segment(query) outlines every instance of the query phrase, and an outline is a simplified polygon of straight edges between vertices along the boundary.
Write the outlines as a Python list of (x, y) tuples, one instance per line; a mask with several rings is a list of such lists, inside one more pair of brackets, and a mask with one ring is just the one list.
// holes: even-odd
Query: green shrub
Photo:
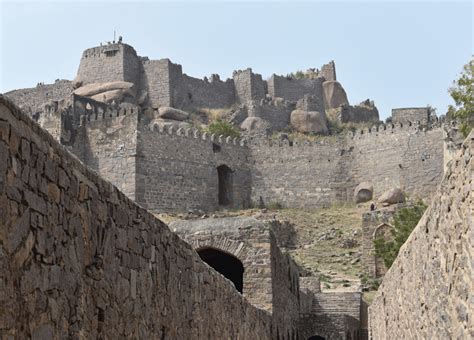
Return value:
[(400, 248), (405, 242), (418, 223), (426, 209), (426, 205), (421, 200), (412, 206), (403, 208), (396, 212), (393, 221), (394, 228), (391, 231), (393, 237), (392, 240), (386, 240), (382, 237), (374, 239), (375, 256), (383, 259), (385, 265), (388, 269), (392, 265), (398, 254)]
[(272, 201), (273, 202), (269, 202), (266, 207), (267, 207), (268, 209), (279, 210), (284, 208), (282, 204), (280, 202)]
[(218, 119), (209, 124), (209, 126), (204, 130), (210, 134), (221, 135), (233, 137), (240, 137), (240, 131), (234, 126), (231, 123), (223, 121), (219, 119)]

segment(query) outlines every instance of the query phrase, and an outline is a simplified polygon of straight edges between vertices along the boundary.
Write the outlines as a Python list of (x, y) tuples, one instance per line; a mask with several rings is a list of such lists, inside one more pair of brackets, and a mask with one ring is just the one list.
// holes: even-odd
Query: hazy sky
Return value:
[(209, 2), (186, 1), (176, 2), (84, 2), (74, 1), (26, 2), (20, 1), (10, 2), (0, 0), (1, 23), (0, 58), (0, 92), (35, 86), (39, 82), (50, 83), (57, 79), (74, 79), (83, 50), (113, 39), (114, 30), (142, 56), (158, 59), (167, 57), (183, 66), (183, 71), (189, 75), (201, 78), (217, 72), (224, 79), (232, 76), (232, 70), (250, 67), (267, 78), (273, 73), (283, 74), (319, 66), (331, 60), (336, 62), (337, 77), (347, 91), (350, 103), (355, 104), (369, 98), (374, 100), (383, 118), (389, 115), (392, 108), (431, 105), (438, 108), (438, 113), (444, 113), (451, 99), (446, 91), (473, 53), (473, 7), (471, 2), (407, 2), (363, 2), (357, 1), (335, 2)]

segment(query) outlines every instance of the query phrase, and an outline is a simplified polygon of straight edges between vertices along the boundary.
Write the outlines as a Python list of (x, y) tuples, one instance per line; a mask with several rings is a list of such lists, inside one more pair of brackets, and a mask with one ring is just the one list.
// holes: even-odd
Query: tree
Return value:
[(468, 64), (464, 65), (460, 78), (453, 82), (453, 86), (448, 90), (456, 105), (449, 105), (447, 116), (452, 119), (456, 119), (460, 121), (460, 132), (466, 137), (474, 126), (474, 57), (472, 57)]
[(390, 240), (386, 240), (382, 237), (374, 239), (375, 256), (383, 259), (385, 265), (388, 269), (392, 265), (398, 254), (400, 248), (406, 241), (411, 233), (418, 223), (427, 207), (422, 201), (419, 201), (412, 206), (399, 209), (394, 217), (393, 222), (394, 227), (391, 231), (393, 238)]

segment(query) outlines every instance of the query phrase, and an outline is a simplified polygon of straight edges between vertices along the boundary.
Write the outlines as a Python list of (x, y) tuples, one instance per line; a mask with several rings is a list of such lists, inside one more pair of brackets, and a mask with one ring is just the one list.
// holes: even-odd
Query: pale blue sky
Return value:
[(438, 108), (438, 113), (444, 113), (450, 100), (447, 90), (473, 52), (473, 2), (408, 2), (363, 2), (357, 1), (335, 2), (199, 2), (195, 1), (167, 2), (80, 2), (76, 1), (32, 2), (8, 2), (0, 0), (1, 21), (0, 62), (0, 92), (34, 86), (39, 82), (51, 83), (56, 79), (74, 79), (83, 50), (112, 39), (114, 30), (141, 55), (156, 59), (168, 57), (174, 62), (183, 65), (183, 71), (189, 75), (201, 78), (217, 72), (224, 79), (232, 76), (232, 70), (250, 67), (267, 78), (273, 73), (280, 74), (319, 66), (335, 59), (338, 79), (346, 89), (351, 105), (369, 98), (374, 100), (383, 118), (389, 115), (392, 108), (431, 105)]

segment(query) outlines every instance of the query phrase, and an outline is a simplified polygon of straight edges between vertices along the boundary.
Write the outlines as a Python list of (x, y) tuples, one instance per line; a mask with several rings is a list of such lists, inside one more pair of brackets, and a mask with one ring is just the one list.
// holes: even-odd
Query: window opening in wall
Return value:
[(213, 152), (216, 153), (221, 151), (221, 146), (215, 143), (212, 143)]
[(232, 171), (229, 167), (225, 165), (220, 165), (222, 166), (217, 167), (218, 177), (218, 201), (219, 205), (223, 206), (227, 206), (232, 204), (233, 196), (233, 175)]
[(232, 282), (237, 290), (242, 294), (243, 288), (243, 279), (244, 267), (241, 261), (235, 257), (229, 254), (214, 248), (205, 248), (197, 251), (202, 260)]

